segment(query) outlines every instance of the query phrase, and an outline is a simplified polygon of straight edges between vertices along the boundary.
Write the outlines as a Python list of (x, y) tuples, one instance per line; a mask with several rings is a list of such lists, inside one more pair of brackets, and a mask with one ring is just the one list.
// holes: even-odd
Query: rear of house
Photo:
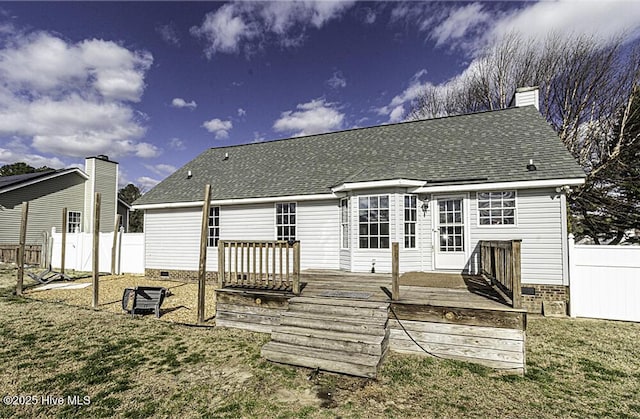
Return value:
[(391, 271), (391, 242), (400, 243), (400, 271), (479, 272), (479, 240), (522, 240), (522, 278), (525, 307), (539, 312), (542, 300), (563, 300), (567, 299), (566, 190), (582, 183), (585, 175), (533, 105), (497, 111), (381, 126), (255, 144), (209, 149), (155, 187), (136, 202), (135, 208), (145, 209), (145, 268), (148, 277), (195, 278), (197, 268), (203, 191), (205, 184), (212, 184), (212, 198), (209, 216), (207, 271), (217, 272), (217, 240), (300, 240), (301, 268), (385, 273)]

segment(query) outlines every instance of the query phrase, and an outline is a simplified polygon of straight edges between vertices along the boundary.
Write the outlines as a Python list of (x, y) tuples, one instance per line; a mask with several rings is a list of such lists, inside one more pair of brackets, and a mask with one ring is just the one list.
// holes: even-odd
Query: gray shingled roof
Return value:
[(0, 176), (0, 189), (7, 187), (14, 186), (31, 181), (40, 177), (47, 176), (57, 171), (53, 170), (49, 170), (41, 172), (35, 172), (26, 174), (6, 176)]
[[(533, 106), (519, 108), (395, 124), (259, 143), (208, 149), (164, 180), (134, 203), (137, 204), (201, 201), (205, 183), (212, 183), (212, 199), (242, 198), (329, 193), (331, 187), (347, 182), (386, 180), (402, 178), (438, 183), (494, 182), (575, 178), (583, 178), (585, 174), (544, 119)], [(529, 159), (533, 159), (538, 171), (531, 172), (526, 169)], [(189, 169), (193, 177), (187, 179)], [(228, 160), (223, 159), (226, 152), (229, 156)]]

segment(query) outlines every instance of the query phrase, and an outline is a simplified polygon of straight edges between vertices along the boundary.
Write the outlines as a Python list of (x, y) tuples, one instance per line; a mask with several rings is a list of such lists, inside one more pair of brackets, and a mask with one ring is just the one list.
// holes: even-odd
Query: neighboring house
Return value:
[(516, 95), (514, 108), (496, 111), (347, 130), (339, 132), (206, 150), (137, 200), (132, 207), (145, 210), (145, 264), (147, 277), (194, 277), (198, 267), (201, 214), (205, 184), (212, 184), (207, 270), (217, 271), (217, 239), (240, 240), (297, 239), (301, 243), (301, 268), (341, 270), (356, 272), (391, 272), (391, 242), (400, 242), (400, 271), (449, 271), (477, 273), (479, 264), (478, 241), (521, 239), (523, 295), (528, 308), (539, 311), (541, 299), (567, 300), (568, 292), (566, 189), (583, 183), (586, 176), (537, 109), (537, 89), (520, 89)]
[(117, 196), (118, 174), (118, 163), (109, 160), (107, 156), (86, 157), (84, 171), (77, 168), (62, 169), (21, 175), (0, 177), (0, 248), (15, 249), (19, 242), (19, 236), (22, 202), (29, 201), (29, 207), (26, 242), (30, 245), (42, 245), (43, 232), (50, 232), (53, 226), (60, 232), (62, 228), (62, 209), (67, 207), (67, 232), (88, 232), (93, 230), (93, 218), (94, 192), (101, 192), (100, 231), (105, 232), (113, 231), (116, 213), (123, 215), (123, 219), (128, 219), (128, 206), (124, 203), (120, 203)]

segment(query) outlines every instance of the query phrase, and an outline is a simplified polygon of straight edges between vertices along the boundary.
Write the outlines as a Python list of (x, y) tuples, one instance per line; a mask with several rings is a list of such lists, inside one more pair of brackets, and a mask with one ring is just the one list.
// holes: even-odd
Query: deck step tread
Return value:
[(384, 326), (387, 322), (388, 318), (386, 317), (377, 318), (366, 316), (356, 316), (348, 314), (344, 315), (332, 313), (327, 314), (314, 312), (302, 311), (295, 310), (295, 307), (291, 308), (287, 311), (281, 313), (281, 319), (292, 317), (306, 319), (318, 320), (330, 322), (343, 323), (357, 325), (365, 325), (378, 326), (384, 328)]
[(331, 330), (324, 330), (300, 327), (292, 326), (278, 326), (273, 329), (280, 333), (310, 337), (315, 337), (348, 342), (361, 343), (375, 345), (381, 345), (385, 337), (383, 334), (379, 336), (367, 334), (347, 332)]
[(299, 303), (319, 305), (325, 305), (345, 307), (354, 307), (385, 310), (389, 308), (389, 303), (374, 301), (370, 301), (347, 298), (321, 297), (294, 297), (289, 300), (289, 304)]

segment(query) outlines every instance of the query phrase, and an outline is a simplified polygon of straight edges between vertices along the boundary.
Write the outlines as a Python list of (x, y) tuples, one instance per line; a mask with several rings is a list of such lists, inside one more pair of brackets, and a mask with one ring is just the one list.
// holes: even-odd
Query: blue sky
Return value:
[(106, 154), (121, 164), (121, 183), (132, 182), (147, 189), (208, 148), (402, 121), (424, 85), (446, 86), (469, 72), (477, 51), (517, 28), (525, 38), (538, 39), (553, 31), (563, 34), (586, 33), (605, 39), (624, 31), (628, 40), (637, 37), (640, 26), (640, 2), (559, 1), (555, 2), (344, 2), (317, 1), (313, 2), (96, 2), (0, 3), (0, 164), (24, 161), (35, 166), (65, 167), (82, 164), (84, 155)]

